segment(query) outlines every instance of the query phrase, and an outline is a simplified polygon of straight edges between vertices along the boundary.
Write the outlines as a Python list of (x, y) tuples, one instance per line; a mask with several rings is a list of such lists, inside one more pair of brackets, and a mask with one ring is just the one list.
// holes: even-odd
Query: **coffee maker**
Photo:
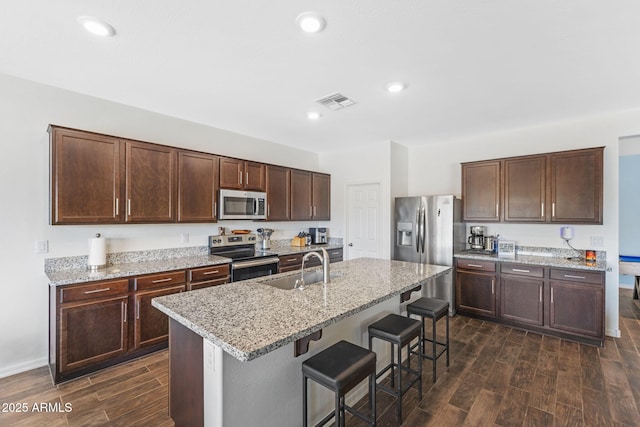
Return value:
[(471, 226), (470, 231), (471, 234), (468, 238), (467, 242), (470, 246), (470, 249), (475, 250), (484, 250), (484, 242), (485, 226)]
[(324, 244), (328, 243), (328, 228), (324, 227), (320, 227), (322, 228), (309, 228), (309, 233), (311, 236), (311, 243), (314, 244)]

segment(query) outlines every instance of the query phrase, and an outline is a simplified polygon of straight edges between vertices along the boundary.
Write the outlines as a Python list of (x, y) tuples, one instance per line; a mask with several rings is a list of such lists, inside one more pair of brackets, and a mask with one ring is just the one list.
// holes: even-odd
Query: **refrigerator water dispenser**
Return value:
[(405, 222), (397, 222), (397, 246), (412, 246), (412, 240), (413, 224)]

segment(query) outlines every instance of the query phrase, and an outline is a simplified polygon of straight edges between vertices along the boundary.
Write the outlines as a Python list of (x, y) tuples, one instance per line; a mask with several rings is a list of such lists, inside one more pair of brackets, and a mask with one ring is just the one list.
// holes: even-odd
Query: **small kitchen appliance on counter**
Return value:
[(471, 226), (470, 231), (471, 234), (468, 238), (467, 242), (470, 246), (470, 249), (477, 250), (484, 250), (484, 242), (485, 226)]
[(311, 237), (311, 244), (327, 244), (328, 242), (328, 230), (325, 226), (321, 228), (309, 228), (309, 233)]
[(273, 229), (265, 228), (259, 228), (256, 230), (261, 239), (261, 249), (264, 250), (270, 249), (270, 238), (272, 234), (274, 231)]

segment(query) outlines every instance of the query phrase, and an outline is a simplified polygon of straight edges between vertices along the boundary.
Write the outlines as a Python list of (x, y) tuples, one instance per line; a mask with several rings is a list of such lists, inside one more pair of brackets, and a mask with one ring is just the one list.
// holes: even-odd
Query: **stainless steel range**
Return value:
[(279, 258), (271, 254), (254, 250), (257, 239), (255, 234), (252, 233), (248, 234), (226, 235), (217, 235), (209, 236), (209, 250), (210, 254), (233, 259), (231, 266), (231, 281), (235, 282), (268, 275), (276, 274), (278, 271)]

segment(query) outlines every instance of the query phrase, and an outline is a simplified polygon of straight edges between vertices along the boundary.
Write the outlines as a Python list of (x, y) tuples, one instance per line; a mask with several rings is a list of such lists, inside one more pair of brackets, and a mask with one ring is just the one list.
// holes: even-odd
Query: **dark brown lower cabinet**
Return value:
[(603, 287), (599, 285), (593, 285), (565, 282), (552, 281), (550, 283), (550, 311), (549, 326), (557, 330), (597, 337), (603, 336), (603, 320), (604, 302)]
[(531, 279), (509, 276), (501, 276), (501, 318), (518, 322), (535, 325), (543, 325), (543, 295), (544, 281), (540, 279)]
[(58, 310), (59, 334), (58, 370), (62, 374), (89, 366), (124, 354), (128, 351), (127, 340), (127, 304), (128, 298), (127, 295), (118, 297), (63, 306)]
[(163, 313), (151, 305), (151, 299), (158, 297), (178, 293), (185, 291), (186, 287), (185, 284), (143, 292), (138, 292), (133, 296), (135, 312), (134, 335), (134, 350), (147, 346), (160, 343), (166, 341), (168, 336), (168, 317)]
[[(490, 262), (459, 258), (456, 262), (456, 306), (459, 313), (527, 329), (589, 344), (603, 346), (605, 333), (605, 273), (600, 271), (547, 267), (532, 265), (515, 264), (510, 262)], [(496, 273), (489, 273), (497, 263)], [(493, 286), (497, 278), (500, 286)]]
[(458, 310), (490, 317), (495, 317), (497, 313), (496, 308), (496, 278), (495, 274), (489, 274), (474, 272), (458, 271), (456, 277), (456, 298)]

